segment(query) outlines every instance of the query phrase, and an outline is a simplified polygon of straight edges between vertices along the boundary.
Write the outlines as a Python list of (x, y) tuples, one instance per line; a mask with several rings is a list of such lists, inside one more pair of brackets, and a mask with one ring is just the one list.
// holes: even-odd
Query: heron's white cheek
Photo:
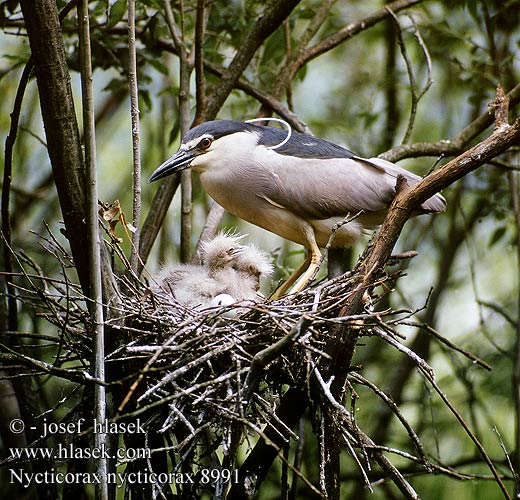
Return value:
[(207, 160), (206, 155), (199, 155), (194, 158), (194, 159), (190, 164), (191, 169), (198, 172), (204, 172), (207, 168)]

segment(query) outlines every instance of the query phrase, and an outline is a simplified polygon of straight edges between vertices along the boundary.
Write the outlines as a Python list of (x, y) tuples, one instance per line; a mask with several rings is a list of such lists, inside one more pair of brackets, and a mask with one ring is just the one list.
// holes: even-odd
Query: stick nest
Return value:
[(156, 295), (140, 283), (134, 282), (131, 292), (122, 300), (120, 310), (107, 325), (119, 334), (120, 346), (106, 358), (109, 365), (123, 363), (125, 373), (134, 373), (134, 381), (120, 407), (154, 416), (154, 426), (163, 432), (181, 425), (193, 432), (207, 426), (220, 434), (233, 422), (240, 422), (255, 430), (272, 421), (277, 402), (288, 386), (307, 386), (312, 367), (331, 357), (326, 354), (327, 344), (332, 338), (334, 325), (349, 323), (357, 329), (363, 329), (363, 316), (338, 318), (338, 313), (348, 299), (350, 279), (346, 276), (275, 302), (243, 303), (200, 310), (187, 308), (170, 296)]

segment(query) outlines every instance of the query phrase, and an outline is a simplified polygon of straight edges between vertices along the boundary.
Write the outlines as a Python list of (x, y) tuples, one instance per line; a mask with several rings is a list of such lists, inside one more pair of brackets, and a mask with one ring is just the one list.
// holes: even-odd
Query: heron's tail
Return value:
[(446, 199), (439, 192), (432, 197), (425, 201), (421, 206), (420, 213), (434, 213), (443, 212), (446, 207)]

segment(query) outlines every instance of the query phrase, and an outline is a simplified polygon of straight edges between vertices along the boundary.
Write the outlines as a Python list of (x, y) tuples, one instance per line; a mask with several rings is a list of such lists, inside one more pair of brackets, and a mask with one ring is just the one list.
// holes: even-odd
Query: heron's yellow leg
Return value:
[(290, 290), (289, 293), (296, 293), (303, 290), (315, 273), (319, 268), (321, 261), (321, 254), (317, 246), (311, 250), (310, 259), (310, 263), (307, 268), (305, 272), (300, 276), (294, 285)]
[(310, 224), (306, 223), (302, 223), (302, 231), (305, 235), (308, 243), (307, 248), (310, 249), (310, 255), (308, 255), (304, 262), (283, 285), (276, 290), (272, 298), (276, 299), (287, 293), (296, 293), (302, 290), (307, 285), (309, 281), (314, 275), (320, 265), (321, 259), (321, 254), (315, 238), (314, 230)]
[(311, 255), (312, 254), (308, 253), (304, 261), (291, 275), (283, 284), (279, 286), (271, 296), (271, 300), (276, 300), (283, 296), (292, 286), (295, 282), (306, 270), (309, 266), (311, 262)]

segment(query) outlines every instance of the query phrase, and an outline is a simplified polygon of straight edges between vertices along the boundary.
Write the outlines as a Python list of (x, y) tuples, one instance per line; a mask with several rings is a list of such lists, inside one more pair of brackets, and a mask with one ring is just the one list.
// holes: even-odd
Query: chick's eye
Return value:
[(199, 143), (199, 148), (205, 150), (206, 150), (211, 146), (212, 142), (212, 140), (211, 139), (206, 137), (207, 138), (203, 138)]

